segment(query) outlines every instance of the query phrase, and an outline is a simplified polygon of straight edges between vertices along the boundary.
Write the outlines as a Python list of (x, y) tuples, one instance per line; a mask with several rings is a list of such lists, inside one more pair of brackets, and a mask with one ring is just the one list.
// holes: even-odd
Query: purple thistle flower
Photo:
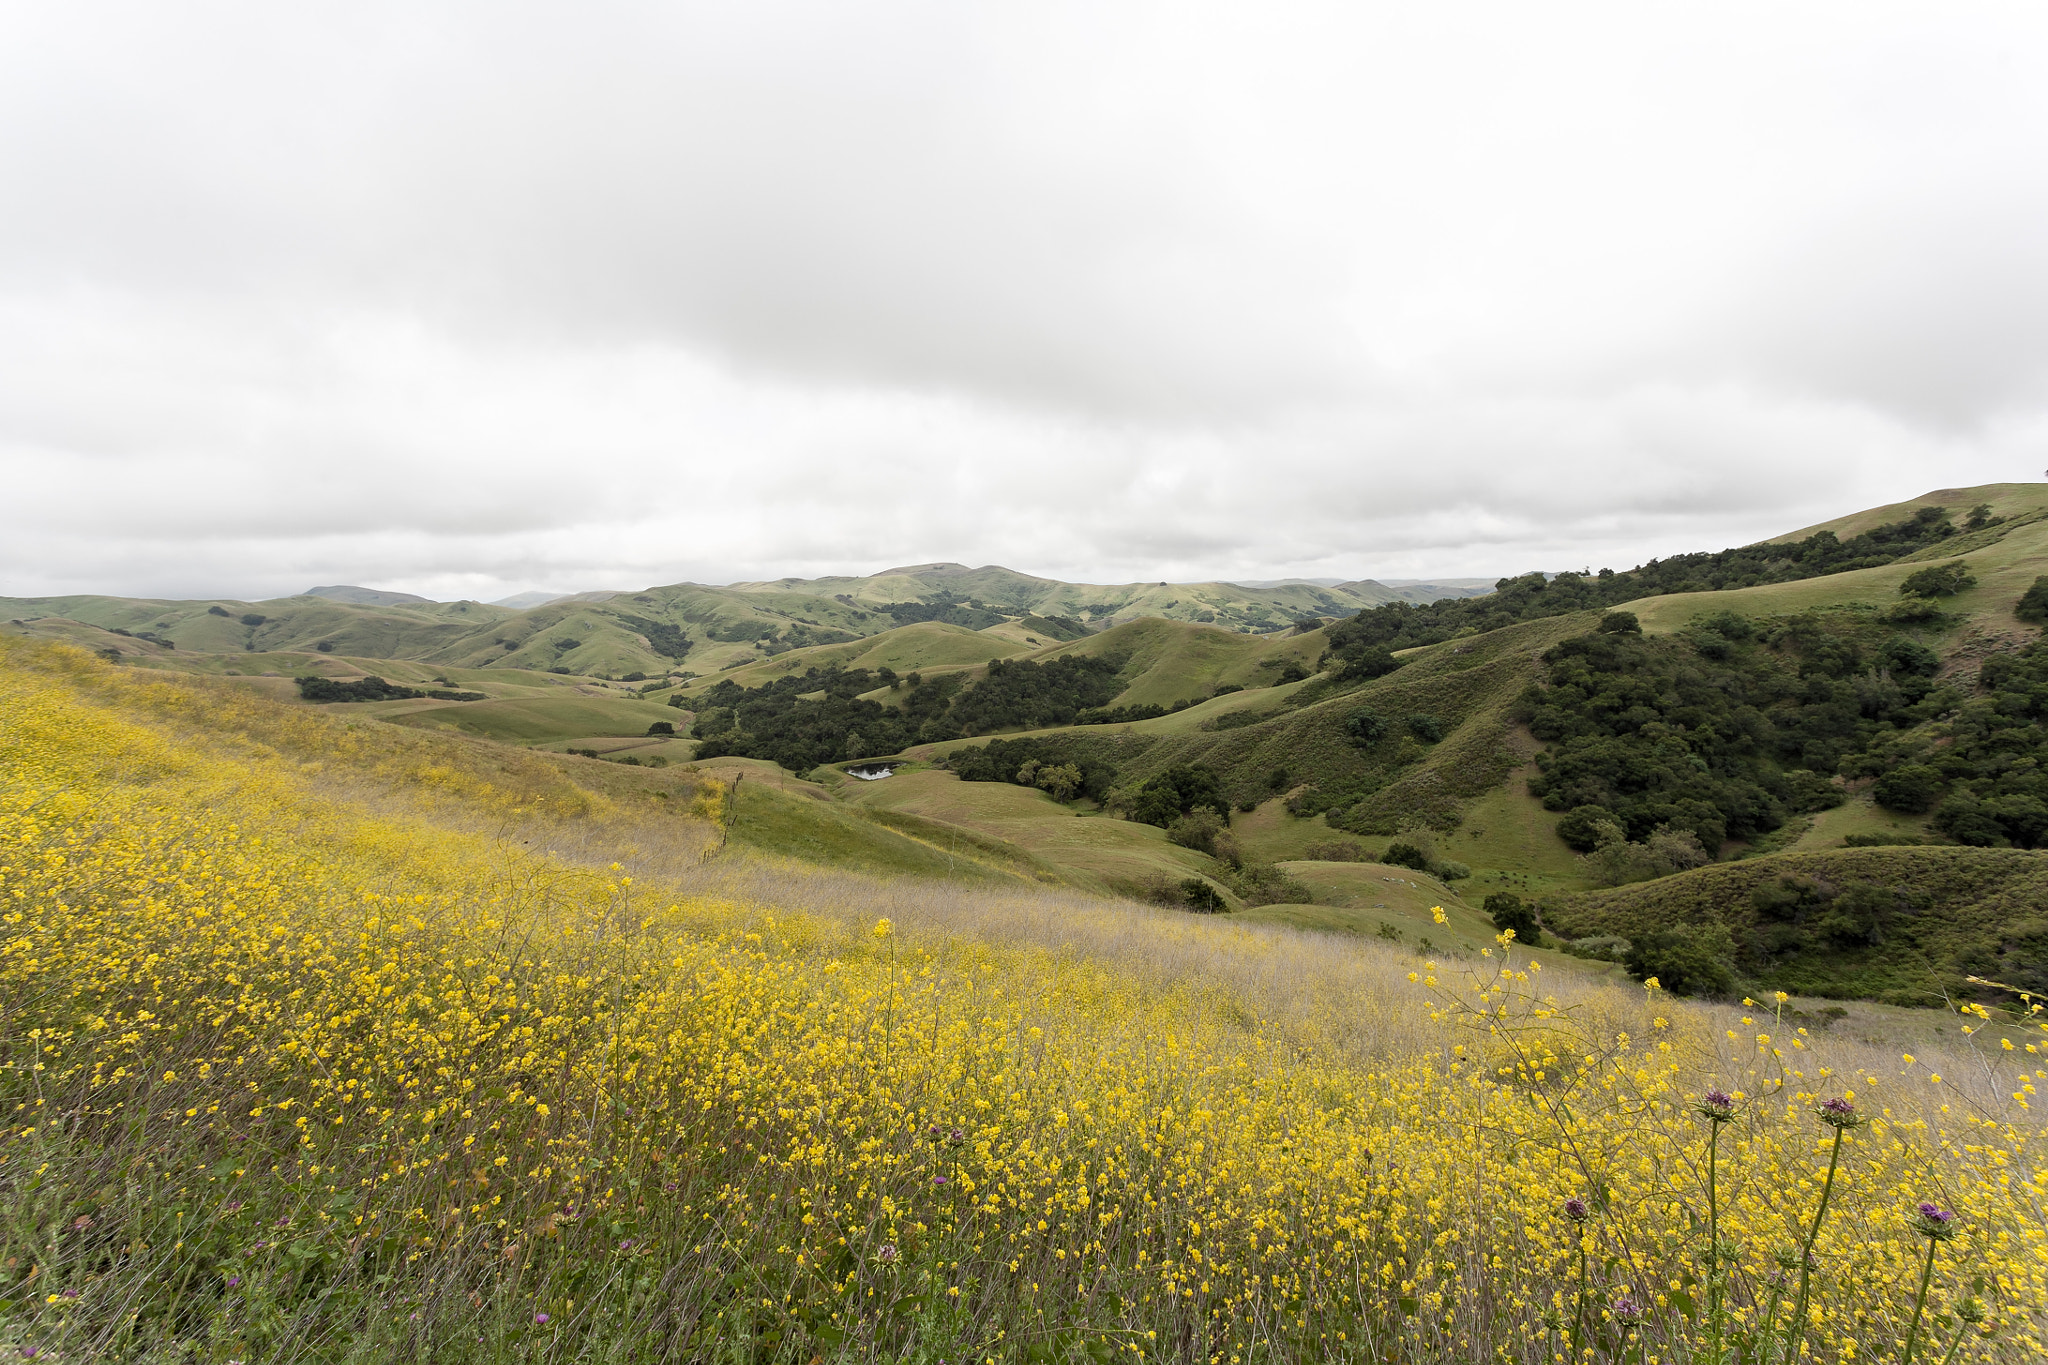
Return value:
[(226, 1203), (223, 1207), (222, 1212), (231, 1214), (240, 1211), (244, 1206), (242, 1201), (237, 1200)]
[(1574, 1196), (1564, 1201), (1563, 1210), (1566, 1217), (1575, 1223), (1584, 1221), (1588, 1218), (1590, 1211), (1587, 1203), (1582, 1197)]
[(550, 1319), (550, 1315), (544, 1312), (537, 1312), (534, 1316), (534, 1323), (537, 1325), (545, 1325)]
[(36, 1358), (40, 1353), (40, 1348), (35, 1346), (25, 1345), (20, 1348), (20, 1353), (23, 1358), (30, 1359)]
[(1866, 1121), (1857, 1112), (1852, 1101), (1845, 1097), (1833, 1097), (1821, 1102), (1816, 1111), (1816, 1115), (1823, 1124), (1840, 1129), (1852, 1129), (1861, 1125)]
[(878, 1262), (887, 1265), (896, 1263), (899, 1258), (898, 1248), (893, 1244), (884, 1244), (878, 1249), (876, 1257)]
[(1956, 1235), (1955, 1216), (1953, 1211), (1945, 1210), (1930, 1202), (1923, 1201), (1917, 1205), (1913, 1219), (1914, 1228), (1920, 1234), (1936, 1241), (1946, 1241)]
[(1730, 1121), (1734, 1117), (1736, 1106), (1734, 1099), (1725, 1092), (1715, 1089), (1707, 1091), (1693, 1107), (1696, 1113), (1717, 1124)]
[(1645, 1315), (1643, 1308), (1632, 1296), (1622, 1295), (1612, 1302), (1611, 1311), (1615, 1320), (1625, 1328), (1635, 1328), (1643, 1322)]
[(61, 1297), (68, 1300), (74, 1300), (80, 1297), (81, 1291), (75, 1288), (67, 1288), (61, 1292)]
[(941, 1186), (947, 1184), (947, 1177), (943, 1175), (934, 1176), (934, 1184)]
[(226, 1287), (230, 1289), (238, 1288), (242, 1283), (241, 1278), (237, 1275), (230, 1275), (225, 1282)]

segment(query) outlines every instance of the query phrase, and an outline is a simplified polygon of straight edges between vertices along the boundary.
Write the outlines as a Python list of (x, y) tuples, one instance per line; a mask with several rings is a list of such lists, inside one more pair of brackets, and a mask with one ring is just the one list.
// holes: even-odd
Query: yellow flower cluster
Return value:
[(1361, 1070), (1198, 989), (1146, 990), (1115, 962), (917, 939), (883, 920), (862, 934), (774, 908), (653, 900), (635, 885), (317, 798), (286, 765), (210, 754), (112, 693), (84, 688), (80, 661), (19, 653), (0, 657), (0, 1097), (9, 1112), (0, 1180), (32, 1206), (2, 1249), (10, 1282), (0, 1339), (88, 1353), (205, 1337), (222, 1353), (349, 1337), (431, 1346), (437, 1358), (510, 1358), (546, 1334), (658, 1334), (680, 1359), (713, 1342), (753, 1342), (761, 1360), (888, 1348), (955, 1360), (1090, 1357), (1189, 1361), (1557, 1359), (1574, 1344), (1677, 1359), (1701, 1331), (1703, 1124), (1692, 1100), (1711, 1078), (1735, 1093), (1736, 1116), (1717, 1150), (1718, 1236), (1733, 1249), (1728, 1293), (1752, 1308), (1786, 1292), (1774, 1255), (1802, 1244), (1833, 1138), (1814, 1105), (1849, 1088), (1870, 1123), (1848, 1134), (1817, 1259), (1804, 1345), (1815, 1359), (1886, 1354), (1906, 1331), (1922, 1245), (1906, 1215), (1921, 1198), (1957, 1211), (1962, 1234), (1943, 1249), (1942, 1304), (1980, 1297), (1982, 1323), (1945, 1318), (1960, 1359), (2038, 1359), (2048, 1347), (2048, 1254), (2039, 1130), (2020, 1108), (1899, 1106), (1757, 1033), (1725, 1075), (1727, 1050), (1628, 1003), (1597, 1014), (1558, 1005), (1508, 940), (1461, 989), (1433, 962), (1414, 987), (1437, 1044)]

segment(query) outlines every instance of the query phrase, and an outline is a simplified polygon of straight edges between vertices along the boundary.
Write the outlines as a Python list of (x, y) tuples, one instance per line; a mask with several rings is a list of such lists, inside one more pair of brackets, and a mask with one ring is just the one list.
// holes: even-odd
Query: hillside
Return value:
[[(1647, 1284), (1696, 1275), (1707, 1140), (1699, 1093), (1779, 1094), (1789, 1070), (1849, 1076), (1874, 1129), (1835, 1170), (1816, 1148), (1815, 1090), (1749, 1104), (1715, 1154), (1714, 1218), (1744, 1257), (1782, 1243), (1827, 1173), (1827, 1254), (1862, 1271), (1814, 1277), (1810, 1347), (1830, 1359), (1885, 1351), (1907, 1334), (1921, 1246), (1900, 1241), (1912, 1198), (1934, 1190), (1970, 1238), (1943, 1273), (1983, 1275), (1986, 1361), (2037, 1360), (2048, 1303), (2026, 1021), (1997, 1014), (1925, 1041), (1868, 1006), (1841, 1026), (1689, 1005), (1485, 941), (1483, 920), (1408, 866), (1310, 857), (1286, 865), (1319, 902), (1202, 916), (1049, 888), (1061, 867), (1132, 848), (1168, 879), (1207, 864), (1150, 825), (1068, 813), (1044, 820), (1045, 793), (927, 772), (861, 788), (871, 810), (747, 760), (658, 772), (379, 723), (369, 713), (263, 695), (251, 680), (170, 676), (12, 637), (0, 640), (0, 1046), (27, 1062), (0, 1068), (0, 1183), (16, 1195), (0, 1228), (0, 1340), (18, 1358), (65, 1360), (915, 1360), (1376, 1362), (1555, 1354), (1549, 1306), (1585, 1293), (1573, 1243), (1586, 1223), (1630, 1250)], [(964, 784), (1013, 840), (975, 834), (950, 818)], [(1658, 1331), (1687, 1356), (1712, 1347), (1692, 1314), (1665, 1314)], [(1764, 1314), (1744, 1296), (1729, 1311), (1746, 1331)], [(1534, 1065), (1503, 1049), (1503, 1038), (1546, 1048)]]
[[(2048, 566), (2048, 488), (1951, 489), (1730, 551), (1673, 557), (1620, 573), (1514, 579), (1490, 596), (1341, 603), (1383, 585), (1070, 585), (994, 568), (922, 564), (854, 578), (582, 594), (529, 609), (307, 596), (244, 605), (79, 598), (5, 602), (17, 633), (63, 639), (139, 667), (228, 676), (288, 700), (291, 676), (369, 677), (448, 696), (355, 703), (352, 713), (411, 728), (643, 767), (710, 763), (756, 776), (758, 820), (742, 841), (840, 866), (936, 867), (1147, 895), (1197, 879), (1234, 911), (1305, 926), (1371, 931), (1349, 871), (1319, 869), (1316, 850), (1344, 844), (1353, 860), (1402, 854), (1453, 879), (1434, 883), (1455, 914), (1475, 916), (1486, 895), (1508, 891), (1539, 907), (1554, 933), (1635, 942), (1599, 899), (1616, 879), (1650, 938), (1696, 922), (1695, 885), (1748, 895), (1724, 870), (1776, 856), (1833, 856), (1847, 837), (1923, 840), (1891, 860), (1950, 868), (1957, 843), (2032, 845), (2048, 838), (2048, 800), (1986, 755), (2013, 741), (1983, 717), (2023, 715), (1979, 686), (2027, 687), (2038, 628), (2015, 608)], [(1914, 980), (1956, 984), (1984, 952), (2024, 977), (2038, 952), (2023, 925), (1985, 950), (1980, 902), (1944, 892), (1928, 901), (1929, 966)], [(1906, 998), (1917, 989), (1839, 952), (1846, 976), (1798, 976), (1813, 991)], [(1171, 843), (1166, 829), (1204, 800), (1228, 809), (1230, 855)], [(1744, 958), (1737, 935), (1718, 954), (1729, 981), (1793, 980), (1785, 961)], [(911, 759), (891, 782), (848, 782), (838, 771), (855, 758)], [(1953, 569), (1973, 582), (1931, 598), (1901, 592), (1916, 576)], [(1876, 780), (1892, 770), (1929, 774), (1910, 799)]]

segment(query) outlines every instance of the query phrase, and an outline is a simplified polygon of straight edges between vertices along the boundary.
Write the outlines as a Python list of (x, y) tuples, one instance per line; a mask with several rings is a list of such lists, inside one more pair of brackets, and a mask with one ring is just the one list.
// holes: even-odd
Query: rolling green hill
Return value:
[[(522, 610), (338, 588), (255, 604), (102, 598), (0, 599), (7, 631), (68, 641), (139, 667), (219, 675), (298, 704), (290, 678), (306, 674), (483, 692), (485, 700), (347, 703), (356, 717), (488, 743), (755, 773), (738, 844), (788, 856), (908, 874), (1059, 882), (1103, 894), (1165, 894), (1195, 876), (1238, 914), (1310, 929), (1419, 936), (1414, 896), (1441, 898), (1465, 943), (1484, 931), (1483, 898), (1505, 890), (1539, 902), (1551, 932), (1598, 938), (1680, 984), (1690, 964), (1708, 980), (1925, 1004), (1972, 972), (2034, 982), (2048, 967), (2030, 902), (2048, 838), (2048, 787), (2034, 791), (2034, 678), (2048, 670), (2030, 651), (2041, 630), (2015, 607), (2048, 568), (2048, 485), (1947, 489), (1715, 555), (1681, 555), (1620, 574), (1525, 576), (1493, 596), (1418, 602), (1382, 585), (1066, 584), (992, 567), (915, 565), (870, 576), (587, 593)], [(1134, 794), (1193, 769), (1213, 774), (1237, 853), (1315, 902), (1268, 904), (1232, 867), (1128, 818)], [(761, 761), (738, 717), (798, 733), (813, 706), (826, 727), (798, 745), (809, 781)], [(914, 761), (887, 782), (855, 782), (840, 772), (862, 727)], [(1322, 854), (1346, 840), (1357, 858), (1420, 857), (1453, 881), (1429, 881)], [(1971, 581), (1935, 598), (1901, 594), (1914, 574), (1954, 568)], [(992, 738), (1012, 747), (1004, 781), (962, 780)], [(1904, 769), (1926, 792), (1917, 810), (1878, 780)], [(1021, 732), (1029, 716), (1101, 721)], [(1032, 784), (1055, 768), (1079, 775), (1054, 789)], [(1697, 837), (1697, 860), (1665, 836)], [(1849, 837), (1919, 845), (1845, 847)]]

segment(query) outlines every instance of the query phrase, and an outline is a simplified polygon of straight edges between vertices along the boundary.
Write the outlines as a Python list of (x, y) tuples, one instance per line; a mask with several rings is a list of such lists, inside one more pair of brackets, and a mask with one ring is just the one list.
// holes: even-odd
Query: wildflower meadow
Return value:
[(108, 667), (78, 652), (0, 641), (0, 1352), (35, 1360), (243, 1361), (1168, 1362), (2031, 1361), (2048, 1358), (2048, 1163), (2034, 1085), (2048, 1076), (2048, 1035), (2031, 1000), (1955, 1012), (1939, 1057), (1853, 1045), (1800, 1029), (1779, 1000), (1719, 1011), (1545, 965), (1506, 936), (1476, 955), (1436, 959), (1125, 906), (896, 883), (790, 868), (667, 876), (582, 856), (614, 828), (644, 851), (666, 837), (697, 861), (723, 790), (707, 774), (654, 835), (593, 796), (573, 802), (487, 771), (452, 737), (441, 767), (383, 763), (336, 719)]

